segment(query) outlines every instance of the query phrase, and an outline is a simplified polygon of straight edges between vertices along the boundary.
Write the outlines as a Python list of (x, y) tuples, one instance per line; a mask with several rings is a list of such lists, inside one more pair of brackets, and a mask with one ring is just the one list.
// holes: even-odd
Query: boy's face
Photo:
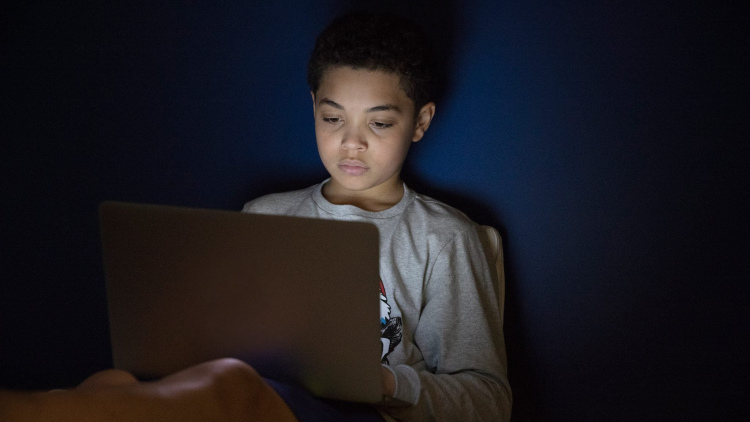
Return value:
[(435, 105), (431, 103), (423, 107), (415, 119), (414, 103), (401, 88), (399, 76), (390, 73), (339, 66), (325, 72), (317, 93), (313, 93), (316, 138), (320, 156), (324, 165), (331, 176), (331, 181), (324, 188), (324, 195), (334, 203), (348, 203), (357, 204), (364, 200), (374, 204), (373, 209), (385, 208), (398, 202), (403, 194), (402, 185), (399, 174), (411, 143), (421, 139), (433, 116)]

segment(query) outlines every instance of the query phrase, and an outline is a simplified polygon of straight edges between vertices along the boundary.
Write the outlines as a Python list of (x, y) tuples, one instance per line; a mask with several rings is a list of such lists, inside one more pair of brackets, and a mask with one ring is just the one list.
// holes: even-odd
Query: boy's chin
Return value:
[(369, 192), (379, 192), (386, 188), (388, 183), (363, 176), (339, 175), (331, 177), (330, 188), (341, 193), (347, 193), (357, 195), (367, 194)]
[(344, 177), (331, 177), (332, 188), (339, 191), (357, 195), (366, 195), (369, 193), (375, 195), (387, 195), (399, 190), (401, 184), (400, 179), (374, 180), (370, 178), (359, 176), (357, 177), (348, 176)]
[(332, 177), (330, 182), (331, 188), (337, 191), (344, 192), (358, 193), (367, 191), (372, 188), (377, 186), (377, 183), (368, 182), (361, 177), (355, 177), (350, 176), (346, 177)]

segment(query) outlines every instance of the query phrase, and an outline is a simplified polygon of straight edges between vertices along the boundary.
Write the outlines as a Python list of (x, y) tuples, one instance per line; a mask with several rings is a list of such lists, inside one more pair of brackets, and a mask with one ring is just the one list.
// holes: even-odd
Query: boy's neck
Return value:
[(341, 189), (331, 180), (325, 183), (321, 190), (324, 198), (333, 204), (338, 205), (351, 205), (367, 211), (376, 212), (383, 211), (392, 207), (399, 203), (403, 197), (404, 193), (403, 182), (399, 179), (392, 181), (392, 186), (379, 186), (370, 190), (361, 192), (355, 191), (349, 191)]

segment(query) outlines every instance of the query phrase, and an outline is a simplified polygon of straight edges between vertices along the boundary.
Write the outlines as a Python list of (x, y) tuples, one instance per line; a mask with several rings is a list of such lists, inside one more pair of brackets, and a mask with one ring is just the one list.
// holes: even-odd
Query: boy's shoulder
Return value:
[(422, 225), (427, 229), (431, 231), (442, 232), (446, 234), (453, 235), (457, 232), (476, 231), (476, 224), (465, 213), (454, 207), (443, 202), (426, 195), (411, 191), (413, 199), (410, 205), (410, 214), (414, 214), (410, 220), (412, 225), (417, 224)]

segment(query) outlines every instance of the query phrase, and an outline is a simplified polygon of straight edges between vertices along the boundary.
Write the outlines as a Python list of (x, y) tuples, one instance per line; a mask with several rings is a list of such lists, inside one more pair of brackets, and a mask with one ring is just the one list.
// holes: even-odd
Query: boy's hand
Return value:
[(382, 386), (383, 394), (389, 397), (393, 397), (395, 393), (395, 378), (393, 374), (389, 369), (384, 366), (381, 366), (381, 370), (382, 374), (381, 378), (382, 380)]

